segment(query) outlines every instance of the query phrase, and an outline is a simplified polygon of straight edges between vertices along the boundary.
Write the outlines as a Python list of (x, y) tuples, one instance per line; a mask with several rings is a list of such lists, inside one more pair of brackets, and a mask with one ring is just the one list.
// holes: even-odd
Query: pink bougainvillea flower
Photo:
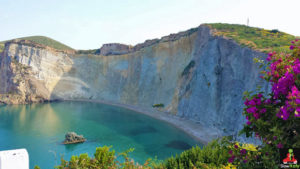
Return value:
[(298, 98), (296, 98), (295, 101), (296, 104), (300, 104), (300, 99)]
[(283, 148), (283, 146), (280, 142), (278, 145), (277, 143), (277, 148)]
[(233, 154), (228, 160), (229, 163), (233, 163), (233, 162), (235, 158), (235, 156)]
[(249, 105), (254, 106), (256, 105), (256, 101), (254, 99), (249, 101)]
[(287, 120), (289, 118), (290, 112), (291, 111), (289, 106), (285, 106), (285, 111), (283, 111), (283, 120)]
[(255, 107), (250, 107), (252, 108), (248, 108), (246, 111), (249, 113), (255, 113), (259, 110)]
[(293, 70), (296, 75), (300, 73), (300, 62), (298, 58), (294, 61), (294, 65), (292, 66)]
[(262, 114), (266, 112), (266, 108), (264, 108), (260, 110), (261, 115)]
[(268, 53), (268, 57), (266, 59), (267, 61), (271, 61), (272, 60), (272, 56), (275, 54), (273, 52), (269, 52), (271, 53)]
[(269, 54), (268, 52), (268, 56), (271, 56), (269, 57), (273, 56), (273, 54), (271, 51)]
[(272, 63), (271, 64), (270, 66), (271, 74), (274, 75), (276, 70), (277, 70), (277, 65), (281, 63), (278, 61), (276, 61)]
[(294, 46), (292, 44), (290, 47), (290, 50), (293, 50), (294, 48)]
[(255, 112), (254, 111), (253, 115), (256, 120), (260, 118), (260, 117), (259, 113)]
[(290, 114), (293, 110), (294, 109), (290, 106), (292, 105), (287, 104), (283, 106), (282, 106), (279, 111), (276, 115), (278, 117), (284, 119), (282, 120), (286, 120), (288, 119)]
[(296, 97), (299, 96), (300, 93), (298, 89), (294, 84), (293, 87), (290, 89), (292, 90), (291, 95), (292, 97)]
[(249, 101), (247, 97), (244, 103), (246, 106), (249, 106)]
[(252, 99), (255, 101), (256, 105), (261, 105), (261, 99), (254, 98), (256, 99)]
[(272, 91), (274, 92), (274, 98), (278, 99), (277, 98), (281, 95), (285, 95), (289, 93), (288, 92), (290, 89), (294, 84), (294, 75), (291, 73), (287, 71), (284, 75), (284, 76), (279, 79), (277, 83), (274, 83), (272, 87)]
[(294, 113), (296, 117), (300, 117), (300, 107), (297, 107)]
[(290, 65), (285, 65), (284, 67), (285, 71), (290, 71), (291, 67)]
[(247, 150), (245, 149), (243, 149), (240, 151), (241, 155), (245, 155), (247, 152)]
[(275, 100), (274, 103), (275, 104), (279, 104), (281, 102), (279, 100)]
[(266, 99), (264, 102), (264, 104), (268, 104), (267, 105), (271, 103), (271, 100), (270, 99)]
[(280, 111), (275, 115), (279, 118), (282, 118), (283, 117), (281, 112)]

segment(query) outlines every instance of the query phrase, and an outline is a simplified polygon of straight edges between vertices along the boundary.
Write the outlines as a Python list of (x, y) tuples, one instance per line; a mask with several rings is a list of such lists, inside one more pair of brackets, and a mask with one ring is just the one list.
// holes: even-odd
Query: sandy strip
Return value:
[(126, 104), (116, 103), (108, 101), (99, 100), (79, 99), (71, 100), (73, 99), (66, 99), (63, 101), (77, 101), (90, 102), (99, 103), (116, 106), (131, 110), (137, 112), (147, 115), (154, 118), (168, 123), (183, 131), (197, 140), (204, 144), (206, 144), (212, 140), (221, 136), (221, 132), (219, 130), (202, 126), (202, 125), (194, 121), (181, 118), (178, 117), (174, 115), (164, 112), (159, 111), (154, 108), (143, 108), (131, 105)]

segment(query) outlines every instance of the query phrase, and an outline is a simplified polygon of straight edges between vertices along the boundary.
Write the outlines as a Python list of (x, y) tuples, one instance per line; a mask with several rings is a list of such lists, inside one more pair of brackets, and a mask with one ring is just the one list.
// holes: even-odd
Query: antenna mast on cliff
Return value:
[(247, 19), (247, 26), (249, 26), (249, 16)]

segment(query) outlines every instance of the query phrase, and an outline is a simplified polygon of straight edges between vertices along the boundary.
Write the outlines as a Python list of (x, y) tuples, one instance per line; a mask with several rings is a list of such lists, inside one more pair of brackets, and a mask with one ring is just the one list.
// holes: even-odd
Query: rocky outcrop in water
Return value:
[(20, 43), (7, 43), (0, 59), (0, 89), (2, 102), (12, 104), (61, 99), (89, 99), (102, 100), (133, 105), (150, 109), (154, 104), (162, 104), (166, 105), (161, 110), (168, 112), (182, 118), (190, 119), (196, 121), (204, 126), (218, 129), (226, 135), (235, 133), (241, 129), (245, 119), (241, 113), (243, 108), (242, 93), (246, 90), (254, 90), (257, 84), (261, 85), (263, 90), (268, 90), (268, 85), (259, 78), (259, 68), (253, 61), (253, 57), (265, 58), (266, 54), (249, 49), (223, 37), (215, 36), (207, 26), (203, 25), (198, 28), (176, 34), (172, 34), (161, 39), (150, 40), (132, 47), (116, 45), (107, 46), (102, 49), (100, 55), (72, 54), (32, 46)]
[(68, 132), (65, 136), (65, 141), (64, 139), (63, 144), (72, 144), (85, 142), (86, 140), (82, 135), (78, 135), (74, 132)]

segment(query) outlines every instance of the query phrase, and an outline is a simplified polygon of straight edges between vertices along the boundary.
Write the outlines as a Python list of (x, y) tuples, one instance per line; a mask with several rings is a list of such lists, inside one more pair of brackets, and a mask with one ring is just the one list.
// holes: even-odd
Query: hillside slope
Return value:
[[(70, 47), (62, 43), (48, 37), (42, 36), (32, 36), (28, 37), (24, 37), (15, 39), (12, 40), (28, 40), (33, 42), (39, 44), (53, 48), (59, 50), (75, 50)], [(4, 48), (4, 44), (9, 41), (12, 41), (10, 40), (6, 41), (0, 42), (0, 53)]]
[(214, 29), (213, 34), (217, 36), (223, 36), (234, 40), (238, 43), (242, 45), (244, 45), (256, 50), (263, 52), (278, 51), (282, 51), (289, 52), (289, 48), (290, 42), (296, 38), (295, 36), (282, 32), (276, 29), (270, 30), (265, 29), (246, 26), (245, 25), (231, 24), (216, 23), (212, 24), (204, 24), (206, 25), (213, 29)]

